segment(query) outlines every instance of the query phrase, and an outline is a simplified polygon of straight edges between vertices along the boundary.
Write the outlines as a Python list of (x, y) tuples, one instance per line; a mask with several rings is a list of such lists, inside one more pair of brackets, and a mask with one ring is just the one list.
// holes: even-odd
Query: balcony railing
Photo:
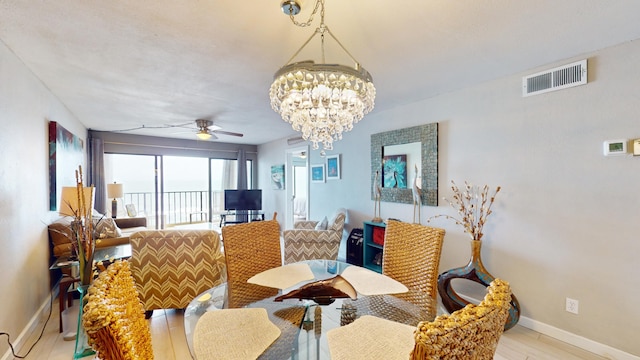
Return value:
[(224, 212), (223, 195), (224, 191), (215, 191), (209, 196), (211, 192), (205, 191), (177, 191), (163, 193), (159, 199), (160, 204), (156, 203), (156, 192), (132, 192), (123, 194), (124, 204), (133, 204), (139, 214), (147, 217), (147, 224), (149, 228), (164, 228), (179, 224), (207, 221), (219, 221), (220, 217), (219, 215)]

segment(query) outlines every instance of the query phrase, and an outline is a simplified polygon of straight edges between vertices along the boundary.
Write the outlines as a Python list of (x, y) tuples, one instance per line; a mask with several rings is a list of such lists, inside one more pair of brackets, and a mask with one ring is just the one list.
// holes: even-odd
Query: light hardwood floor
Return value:
[[(517, 325), (502, 335), (495, 358), (493, 359), (504, 360), (549, 359), (560, 359), (565, 360), (580, 359), (595, 360), (604, 358), (528, 329), (519, 325)], [(151, 330), (155, 360), (186, 360), (191, 359), (184, 335), (183, 314), (182, 310), (168, 310), (160, 311), (156, 310), (149, 322)], [(63, 341), (63, 335), (58, 332), (58, 302), (54, 301), (51, 317), (47, 324), (44, 334), (26, 359), (51, 360), (71, 360), (73, 356), (75, 341)], [(18, 355), (24, 355), (29, 347), (33, 344), (39, 335), (45, 320), (44, 316), (35, 331), (18, 351)], [(77, 317), (77, 305), (66, 311), (67, 319)], [(87, 357), (82, 360), (92, 359), (94, 357)]]

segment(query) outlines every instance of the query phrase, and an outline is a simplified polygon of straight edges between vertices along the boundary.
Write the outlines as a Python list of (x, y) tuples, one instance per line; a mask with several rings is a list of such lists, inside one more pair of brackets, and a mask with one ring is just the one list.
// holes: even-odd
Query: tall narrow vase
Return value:
[[(442, 301), (443, 305), (450, 313), (458, 310), (470, 303), (459, 296), (451, 286), (452, 279), (467, 279), (478, 283), (487, 286), (495, 279), (486, 269), (483, 264), (481, 258), (481, 246), (482, 242), (478, 240), (471, 240), (471, 247), (472, 252), (470, 262), (465, 266), (449, 270), (439, 275), (438, 280), (438, 288)], [(516, 296), (512, 294), (511, 305), (509, 309), (509, 315), (505, 324), (505, 330), (512, 328), (518, 322), (520, 315), (520, 307)]]
[(74, 355), (74, 359), (78, 359), (95, 354), (95, 352), (88, 343), (88, 336), (82, 324), (83, 309), (86, 302), (85, 296), (89, 285), (81, 285), (77, 287), (80, 294), (78, 318), (77, 332), (75, 348)]

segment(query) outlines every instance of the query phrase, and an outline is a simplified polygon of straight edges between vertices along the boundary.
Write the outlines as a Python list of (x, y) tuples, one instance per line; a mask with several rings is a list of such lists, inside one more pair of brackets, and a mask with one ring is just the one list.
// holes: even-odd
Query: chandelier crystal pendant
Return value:
[[(357, 122), (373, 109), (376, 92), (371, 76), (353, 57), (336, 38), (324, 23), (324, 0), (316, 0), (314, 9), (307, 23), (297, 23), (293, 16), (296, 11), (292, 7), (295, 1), (286, 1), (282, 4), (284, 12), (289, 15), (294, 24), (301, 27), (309, 26), (318, 9), (321, 8), (321, 23), (314, 33), (289, 60), (286, 65), (279, 69), (274, 76), (274, 81), (270, 89), (270, 96), (272, 109), (280, 114), (283, 120), (291, 124), (293, 129), (302, 133), (303, 139), (311, 142), (314, 149), (318, 149), (321, 142), (324, 150), (332, 150), (334, 140), (341, 140), (343, 132), (350, 131)], [(330, 35), (355, 63), (354, 67), (336, 64), (326, 64), (324, 53), (324, 36), (326, 32)], [(313, 61), (291, 62), (317, 33), (321, 38), (322, 63), (318, 64)]]

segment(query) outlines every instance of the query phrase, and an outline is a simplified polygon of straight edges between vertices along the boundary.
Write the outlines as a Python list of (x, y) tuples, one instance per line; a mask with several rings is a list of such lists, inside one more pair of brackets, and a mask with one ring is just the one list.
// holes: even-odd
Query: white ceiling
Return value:
[[(245, 133), (244, 139), (220, 135), (219, 141), (258, 144), (296, 134), (270, 107), (268, 92), (274, 72), (294, 54), (319, 24), (319, 15), (310, 28), (295, 27), (280, 9), (280, 0), (250, 0), (245, 2), (206, 0), (133, 0), (0, 0), (0, 38), (67, 107), (88, 128), (108, 131), (189, 123), (198, 118), (212, 119), (225, 130)], [(499, 0), (326, 0), (325, 23), (351, 54), (372, 74), (377, 91), (375, 112), (520, 72), (639, 38), (640, 0), (543, 0), (529, 1)], [(173, 137), (193, 137), (176, 129), (139, 129), (129, 133)], [(343, 52), (336, 50), (333, 42), (327, 39), (327, 62), (351, 64)], [(319, 59), (319, 42), (311, 42), (296, 60)], [(303, 0), (303, 12), (298, 21), (306, 20), (315, 1)]]

